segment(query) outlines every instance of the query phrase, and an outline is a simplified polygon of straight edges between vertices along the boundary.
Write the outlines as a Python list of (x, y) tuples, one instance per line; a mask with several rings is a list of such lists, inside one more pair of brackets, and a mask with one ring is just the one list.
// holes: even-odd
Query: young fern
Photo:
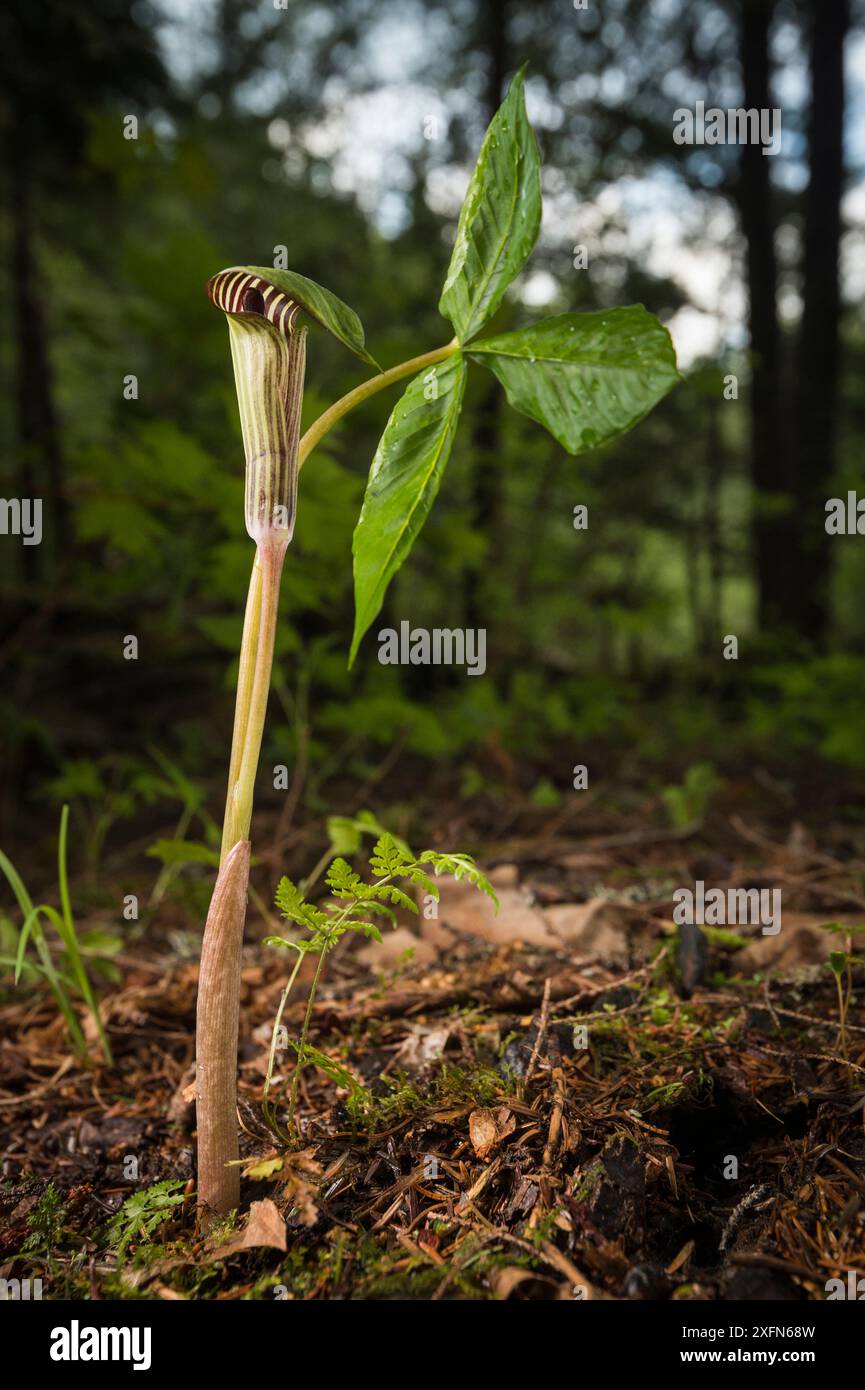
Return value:
[[(280, 880), (274, 900), (283, 917), (310, 934), (299, 941), (275, 935), (265, 938), (265, 943), (295, 951), (298, 958), (280, 1001), (274, 1023), (262, 1107), (267, 1123), (278, 1138), (291, 1143), (297, 1139), (296, 1109), (301, 1074), (308, 1061), (320, 1066), (333, 1077), (334, 1065), (308, 1043), (308, 1033), (324, 960), (348, 931), (381, 942), (381, 932), (375, 916), (396, 924), (396, 908), (418, 913), (417, 903), (394, 880), (419, 887), (438, 902), (441, 890), (428, 871), (465, 879), (499, 905), (494, 889), (470, 856), (426, 850), (418, 857), (386, 831), (376, 842), (368, 858), (373, 881), (365, 881), (341, 856), (332, 861), (325, 880), (333, 900), (321, 907), (309, 903), (298, 886), (285, 876)], [(305, 955), (316, 954), (317, 960), (299, 1040), (292, 1044), (297, 1054), (289, 1100), (287, 1134), (279, 1126), (270, 1098), (279, 1035), (285, 1006)], [(347, 1074), (335, 1077), (342, 1085), (351, 1085), (352, 1078)]]

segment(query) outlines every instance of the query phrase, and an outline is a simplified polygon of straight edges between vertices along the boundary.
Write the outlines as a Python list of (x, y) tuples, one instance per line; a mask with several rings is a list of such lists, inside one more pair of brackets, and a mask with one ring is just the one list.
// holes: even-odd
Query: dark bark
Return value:
[(20, 546), (22, 573), (27, 581), (46, 573), (45, 554), (55, 557), (62, 537), (66, 532), (67, 506), (64, 490), (64, 470), (53, 395), (53, 380), (34, 243), (34, 191), (26, 135), (22, 130), (11, 144), (11, 249), (12, 293), (16, 350), (15, 371), (17, 468), (16, 484), (20, 498), (41, 498), (43, 502), (43, 546)]
[[(781, 426), (780, 335), (776, 303), (777, 267), (774, 244), (775, 223), (770, 183), (771, 158), (764, 155), (761, 145), (746, 143), (741, 147), (739, 197), (742, 228), (745, 239), (751, 361), (750, 440), (752, 483), (754, 488), (753, 541), (758, 597), (758, 614), (761, 631), (771, 634), (787, 622), (792, 564), (791, 537), (792, 480), (784, 451)], [(775, 0), (744, 0), (740, 36), (744, 107), (761, 109), (771, 107), (769, 38)]]
[(836, 0), (809, 10), (811, 95), (809, 126), (809, 181), (805, 202), (805, 227), (803, 249), (803, 308), (796, 364), (794, 460), (800, 536), (793, 595), (802, 630), (817, 646), (826, 643), (830, 619), (831, 538), (825, 533), (825, 502), (831, 494), (836, 458), (840, 355), (840, 310), (839, 255), (843, 183), (844, 43), (849, 24), (849, 0)]
[(724, 542), (721, 523), (721, 494), (725, 468), (724, 448), (720, 427), (720, 414), (722, 402), (717, 399), (707, 401), (707, 423), (705, 463), (706, 475), (703, 516), (703, 527), (708, 563), (708, 592), (706, 609), (704, 639), (706, 653), (715, 652), (722, 636), (724, 561), (723, 546)]

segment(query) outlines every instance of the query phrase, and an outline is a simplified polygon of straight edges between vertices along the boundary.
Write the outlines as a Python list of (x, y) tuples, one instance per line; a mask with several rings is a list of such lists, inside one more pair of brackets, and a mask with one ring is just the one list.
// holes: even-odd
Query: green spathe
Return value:
[(257, 542), (273, 537), (289, 543), (294, 531), (297, 490), (299, 431), (305, 372), (306, 329), (300, 329), (287, 336), (279, 332), (261, 314), (227, 314), (236, 388), (246, 462), (245, 517), (248, 534)]
[(295, 271), (270, 267), (249, 266), (237, 267), (268, 281), (301, 305), (306, 313), (363, 361), (380, 371), (378, 364), (365, 347), (365, 333), (360, 319), (354, 310), (331, 291)]

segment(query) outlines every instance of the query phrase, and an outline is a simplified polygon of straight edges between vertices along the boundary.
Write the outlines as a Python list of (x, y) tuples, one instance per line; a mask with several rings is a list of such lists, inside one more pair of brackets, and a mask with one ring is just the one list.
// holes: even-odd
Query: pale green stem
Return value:
[(269, 1114), (269, 1091), (272, 1083), (279, 1030), (286, 1005), (304, 957), (304, 953), (298, 950), (298, 957), (293, 970), (286, 985), (283, 990), (273, 1027), (267, 1070), (262, 1097), (262, 1111), (267, 1121), (279, 1138), (285, 1138), (276, 1122), (275, 1117)]
[[(257, 767), (269, 688), (279, 584), (286, 546), (267, 542), (258, 548), (249, 586), (240, 656), (232, 747), (221, 851), (221, 863), (238, 841), (247, 838), (251, 816), (253, 784)], [(301, 465), (331, 428), (350, 411), (378, 392), (401, 380), (454, 355), (460, 347), (455, 338), (446, 345), (406, 361), (361, 384), (332, 405), (316, 420), (300, 441), (299, 460)]]
[(312, 1014), (313, 1007), (318, 985), (326, 954), (326, 950), (322, 948), (317, 961), (316, 968), (309, 992), (304, 1020), (298, 1046), (297, 1061), (292, 1081), (288, 1115), (289, 1133), (293, 1140), (296, 1134), (295, 1117), (300, 1078), (304, 1063), (304, 1055)]
[(224, 861), (237, 839), (228, 839), (233, 827), (232, 805), (233, 791), (236, 784), (246, 740), (252, 684), (258, 646), (262, 589), (262, 570), (259, 552), (256, 547), (245, 612), (238, 671), (235, 711), (220, 863)]
[(305, 433), (300, 442), (299, 451), (300, 467), (322, 439), (343, 416), (376, 393), (403, 379), (452, 356), (459, 350), (459, 343), (455, 339), (444, 346), (406, 361), (362, 383), (337, 401), (324, 412)]
[[(297, 1064), (293, 1075), (288, 1114), (289, 1134), (293, 1140), (296, 1134), (295, 1117), (300, 1078), (305, 1062), (304, 1057), (314, 1003), (327, 949), (326, 942), (318, 957), (315, 973), (310, 986), (304, 1020), (297, 1050)], [(336, 944), (341, 934), (340, 929), (359, 900), (355, 898), (339, 913), (335, 916), (329, 928), (331, 940)], [(376, 880), (375, 887), (383, 886), (392, 881), (392, 874)]]
[(324, 870), (335, 856), (335, 852), (332, 846), (328, 846), (308, 876), (300, 882), (300, 888), (304, 897), (308, 896), (309, 891), (316, 883)]
[(231, 761), (222, 842), (222, 862), (235, 844), (249, 837), (255, 779), (259, 758), (268, 699), (277, 619), (280, 582), (286, 547), (286, 542), (266, 541), (259, 545), (251, 581), (243, 633)]
[(846, 1001), (840, 972), (833, 972), (835, 975), (838, 1000), (840, 1027), (836, 1046), (840, 1047), (843, 1057), (847, 1060), (846, 1010)]

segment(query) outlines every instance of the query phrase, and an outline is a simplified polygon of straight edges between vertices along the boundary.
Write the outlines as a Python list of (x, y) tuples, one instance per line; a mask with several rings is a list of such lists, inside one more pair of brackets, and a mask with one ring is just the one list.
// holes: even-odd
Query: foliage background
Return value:
[[(861, 6), (786, 0), (591, 0), (585, 12), (559, 0), (472, 0), (432, 3), (213, 0), (194, 6), (94, 0), (82, 11), (12, 2), (1, 22), (4, 163), (0, 256), (7, 310), (0, 331), (0, 494), (44, 497), (46, 535), (37, 549), (0, 537), (0, 726), (3, 730), (0, 838), (13, 855), (44, 855), (58, 802), (72, 799), (95, 856), (104, 839), (124, 841), (169, 798), (153, 747), (195, 782), (202, 807), (220, 814), (236, 658), (251, 549), (242, 527), (242, 455), (225, 325), (203, 294), (207, 277), (230, 263), (268, 263), (282, 243), (293, 267), (333, 289), (360, 312), (373, 353), (386, 366), (446, 341), (450, 331), (435, 309), (462, 194), (485, 126), (516, 66), (529, 61), (527, 96), (544, 163), (545, 220), (539, 249), (490, 331), (549, 313), (639, 301), (670, 323), (688, 378), (644, 423), (614, 446), (574, 462), (540, 429), (510, 410), (486, 373), (471, 372), (464, 418), (439, 501), (352, 673), (345, 666), (352, 625), (351, 539), (368, 467), (395, 394), (381, 394), (330, 435), (302, 472), (297, 532), (285, 573), (276, 680), (260, 780), (262, 806), (278, 808), (270, 767), (301, 764), (300, 810), (311, 818), (373, 800), (378, 814), (440, 794), (554, 806), (569, 795), (572, 764), (588, 762), (591, 779), (626, 776), (651, 791), (707, 757), (727, 776), (829, 781), (856, 805), (865, 753), (862, 713), (865, 557), (859, 537), (824, 540), (824, 500), (863, 485), (865, 52)], [(767, 74), (784, 122), (782, 152), (673, 144), (673, 111), (681, 105), (748, 103)], [(487, 628), (488, 672), (379, 666), (374, 631), (406, 618), (415, 625)], [(304, 425), (360, 379), (355, 361), (321, 332), (312, 332)], [(739, 636), (739, 662), (721, 658), (726, 633)], [(589, 505), (589, 531), (573, 531), (576, 504)], [(738, 375), (739, 400), (723, 400), (723, 376)], [(139, 660), (123, 660), (123, 637), (139, 636)], [(138, 376), (139, 400), (123, 400), (123, 376)], [(588, 246), (588, 269), (573, 268), (575, 245)], [(123, 139), (127, 114), (138, 116), (138, 140)]]

